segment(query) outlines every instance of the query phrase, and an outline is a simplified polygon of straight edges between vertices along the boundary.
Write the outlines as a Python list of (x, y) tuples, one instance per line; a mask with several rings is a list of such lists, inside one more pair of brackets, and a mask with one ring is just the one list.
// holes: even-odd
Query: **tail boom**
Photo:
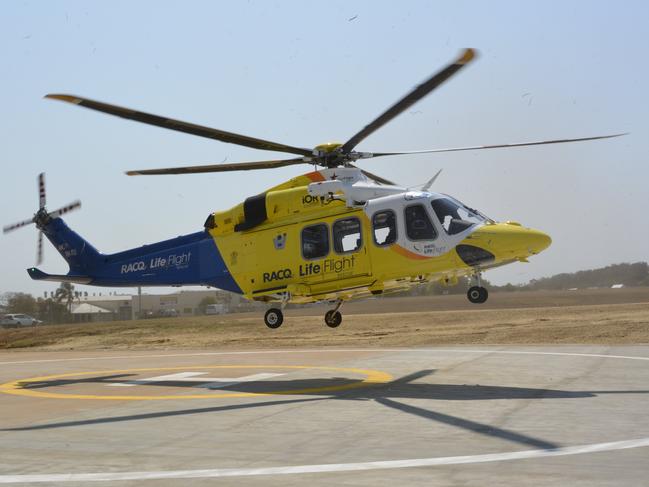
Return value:
[(61, 218), (55, 218), (42, 228), (45, 235), (69, 264), (70, 270), (67, 275), (48, 274), (36, 268), (27, 269), (31, 278), (37, 280), (68, 282), (108, 287), (163, 286), (206, 285), (238, 293), (242, 292), (232, 277), (220, 254), (214, 239), (208, 232), (202, 231), (156, 243), (109, 255), (99, 253), (94, 247), (66, 225)]

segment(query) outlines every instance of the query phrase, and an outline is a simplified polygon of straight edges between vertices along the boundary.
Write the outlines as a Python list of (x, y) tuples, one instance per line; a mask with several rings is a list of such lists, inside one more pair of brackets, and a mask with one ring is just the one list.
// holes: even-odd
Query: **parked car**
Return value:
[(5, 314), (0, 320), (0, 325), (9, 327), (26, 326), (30, 326), (37, 325), (43, 322), (28, 315), (22, 314)]

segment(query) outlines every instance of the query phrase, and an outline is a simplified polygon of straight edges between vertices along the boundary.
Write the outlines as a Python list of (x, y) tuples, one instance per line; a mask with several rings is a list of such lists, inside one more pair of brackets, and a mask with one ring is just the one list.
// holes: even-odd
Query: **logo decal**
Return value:
[(277, 271), (267, 272), (263, 274), (263, 282), (272, 282), (272, 281), (288, 279), (292, 277), (292, 271), (289, 268), (283, 269)]
[(286, 233), (276, 235), (273, 240), (274, 244), (276, 250), (281, 250), (285, 248), (287, 235)]
[(147, 269), (146, 265), (144, 261), (139, 261), (128, 264), (125, 264), (121, 266), (121, 274), (123, 274), (138, 271), (142, 271)]
[(340, 273), (354, 269), (356, 256), (352, 254), (352, 256), (339, 259), (327, 259), (319, 263), (314, 263), (312, 262), (305, 264), (299, 266), (299, 274), (301, 277), (314, 275), (322, 272), (327, 273), (333, 272)]
[(170, 268), (177, 270), (188, 268), (191, 257), (191, 252), (187, 252), (180, 254), (171, 254), (166, 257), (157, 256), (150, 259), (149, 264), (142, 260), (121, 265), (120, 273), (125, 274), (133, 272), (144, 271), (148, 269), (155, 269), (166, 270)]

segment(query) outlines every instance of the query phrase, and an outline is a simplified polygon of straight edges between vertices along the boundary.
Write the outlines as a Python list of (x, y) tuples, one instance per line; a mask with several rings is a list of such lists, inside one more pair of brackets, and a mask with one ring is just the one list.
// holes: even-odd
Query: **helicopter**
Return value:
[[(60, 216), (80, 207), (79, 200), (50, 213), (46, 208), (45, 176), (38, 175), (39, 209), (32, 218), (3, 228), (4, 234), (32, 223), (39, 229), (37, 265), (26, 270), (32, 279), (108, 287), (203, 285), (241, 294), (247, 299), (270, 303), (263, 320), (271, 330), (282, 326), (284, 309), (288, 303), (327, 302), (332, 306), (323, 317), (326, 325), (334, 329), (342, 323), (341, 305), (348, 300), (404, 290), (422, 283), (456, 284), (461, 277), (473, 280), (466, 296), (471, 303), (485, 303), (489, 295), (480, 278), (485, 270), (517, 262), (525, 262), (551, 245), (551, 236), (513, 221), (498, 222), (448, 195), (429, 190), (440, 172), (418, 190), (404, 187), (356, 166), (357, 161), (386, 156), (491, 149), (585, 141), (617, 137), (625, 134), (400, 152), (362, 152), (355, 149), (360, 142), (448, 80), (477, 57), (474, 49), (466, 49), (451, 63), (420, 84), (344, 143), (328, 142), (311, 149), (287, 145), (137, 111), (73, 95), (48, 93), (47, 97), (130, 120), (260, 150), (283, 152), (297, 156), (286, 159), (127, 171), (128, 175), (183, 174), (268, 169), (308, 163), (315, 169), (244, 200), (230, 209), (209, 213), (201, 231), (112, 254), (103, 254), (68, 226)], [(69, 273), (60, 276), (41, 271), (43, 234), (69, 264)]]

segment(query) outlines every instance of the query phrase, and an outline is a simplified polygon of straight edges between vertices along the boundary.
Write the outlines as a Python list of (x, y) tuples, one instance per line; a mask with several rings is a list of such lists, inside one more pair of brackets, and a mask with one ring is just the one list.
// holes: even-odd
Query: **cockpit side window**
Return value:
[(405, 216), (406, 230), (407, 235), (410, 240), (434, 240), (437, 236), (435, 229), (423, 205), (418, 204), (406, 207), (404, 212)]
[(302, 254), (305, 259), (315, 259), (325, 257), (329, 252), (329, 234), (327, 225), (323, 223), (304, 227), (301, 232), (302, 250)]
[(385, 211), (380, 211), (374, 214), (372, 218), (373, 236), (375, 244), (379, 246), (387, 246), (393, 244), (397, 239), (396, 213), (391, 210), (383, 210)]
[(476, 224), (484, 221), (484, 218), (478, 215), (467, 208), (462, 206), (448, 198), (440, 198), (432, 201), (431, 204), (436, 215), (447, 234), (452, 235), (460, 233)]

